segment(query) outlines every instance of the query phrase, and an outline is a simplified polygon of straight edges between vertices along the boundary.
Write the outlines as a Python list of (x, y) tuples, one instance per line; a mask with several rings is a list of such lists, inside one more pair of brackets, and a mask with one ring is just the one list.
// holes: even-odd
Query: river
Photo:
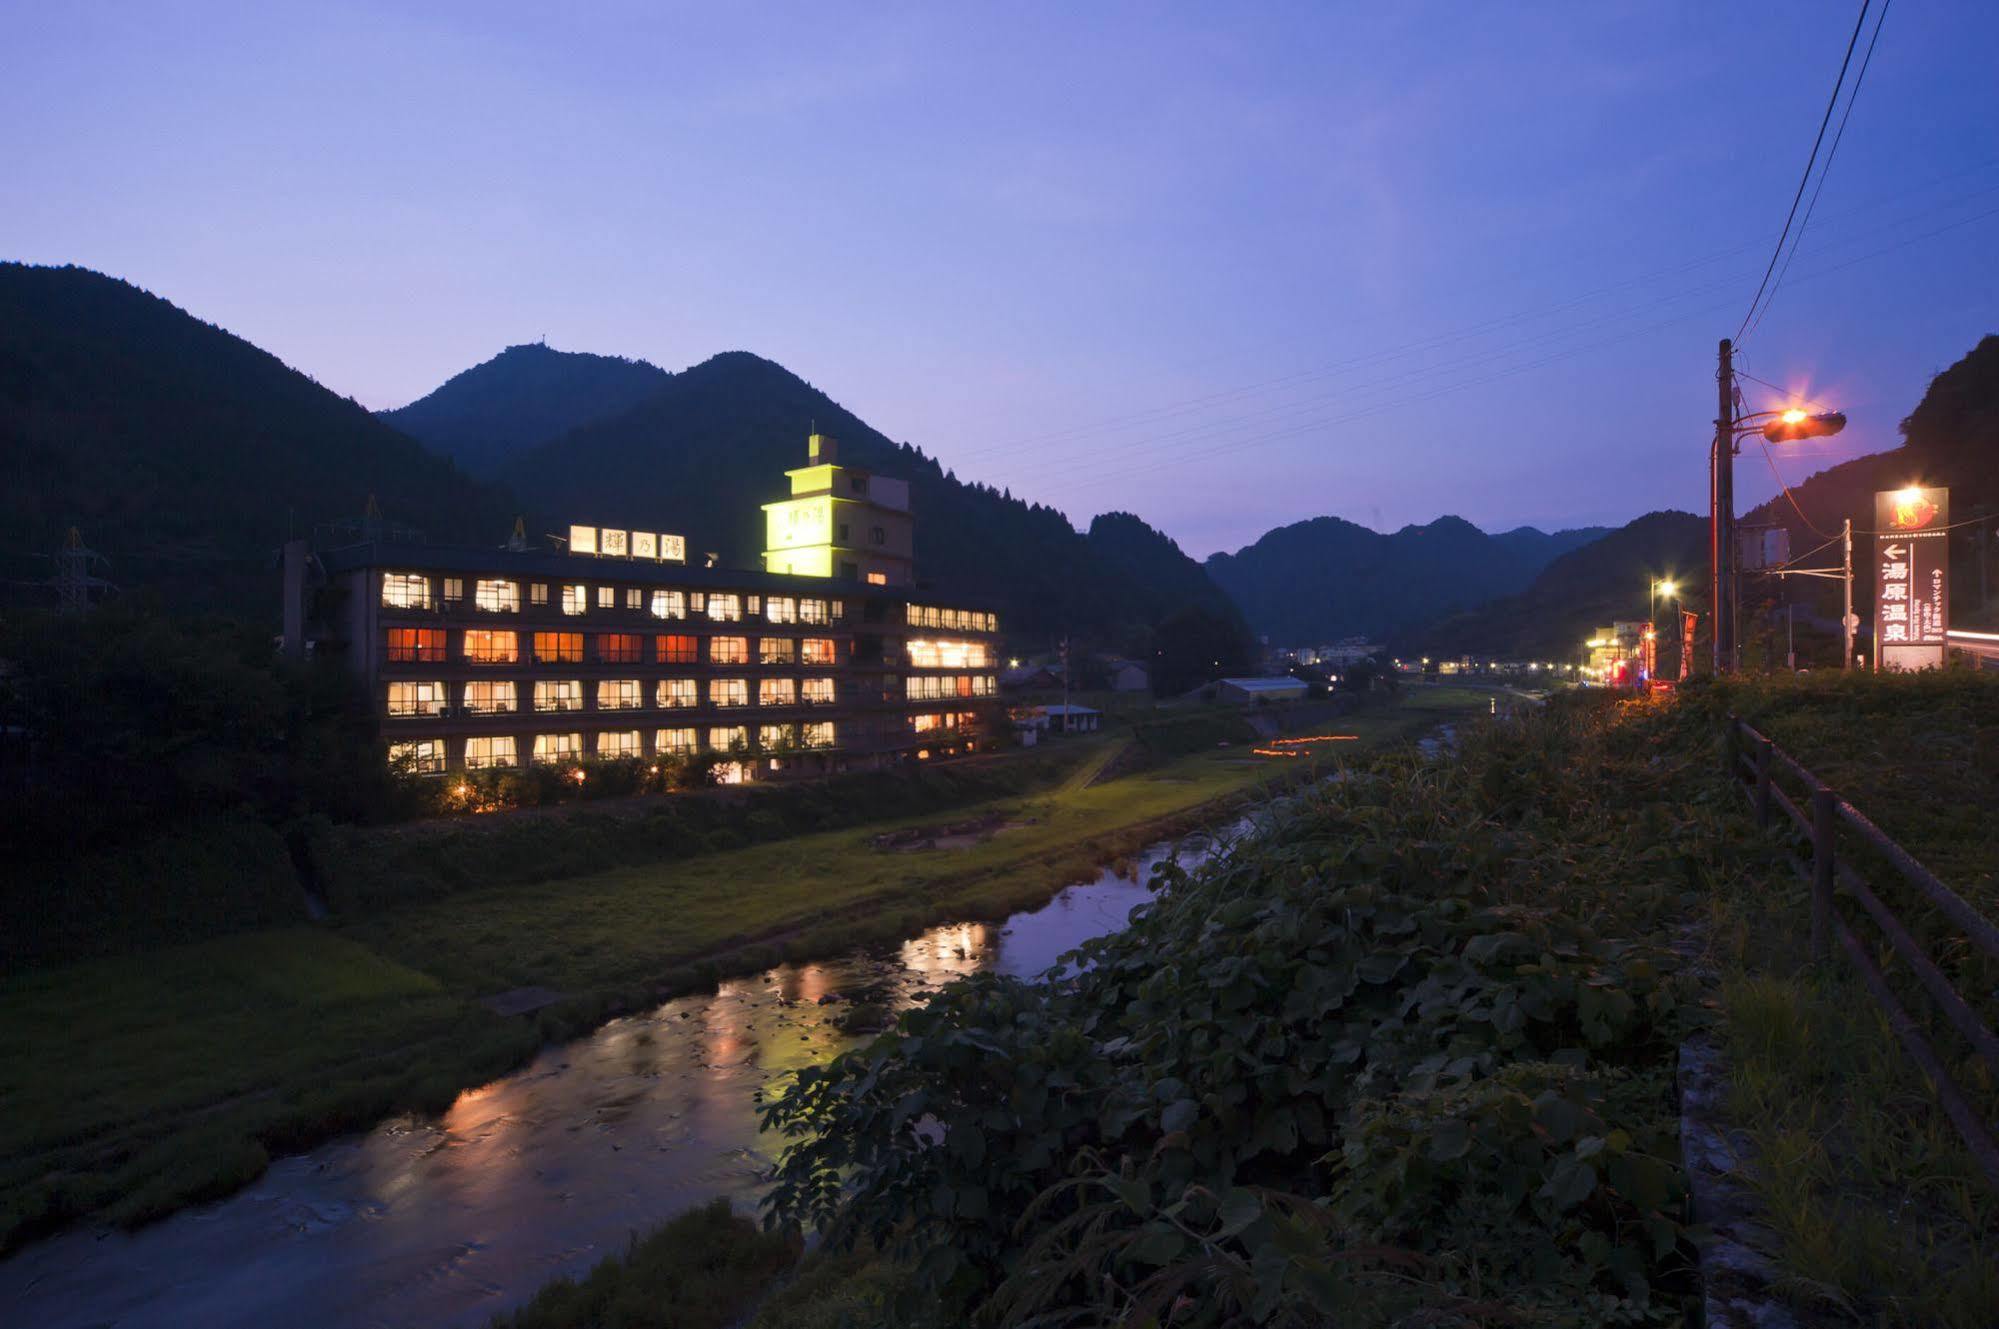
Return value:
[[(1131, 877), (1109, 870), (1001, 923), (935, 927), (896, 946), (865, 949), (829, 961), (785, 965), (609, 1023), (583, 1039), (545, 1049), (524, 1069), (462, 1095), (441, 1117), (397, 1117), (369, 1132), (274, 1162), (262, 1179), (235, 1195), (130, 1233), (79, 1229), (32, 1245), (0, 1264), (0, 1323), (48, 1329), (140, 1329), (144, 1327), (481, 1326), (558, 1275), (581, 1273), (646, 1230), (717, 1195), (751, 1211), (766, 1184), (776, 1141), (758, 1132), (754, 1098), (803, 1066), (822, 1063), (859, 1040), (838, 1026), (857, 993), (890, 1008), (906, 1007), (949, 980), (980, 970), (1036, 977), (1082, 941), (1123, 928), (1132, 908), (1147, 900), (1150, 869), (1174, 851), (1164, 844), (1142, 854)], [(1179, 860), (1190, 867), (1213, 852), (1209, 843), (1183, 844)]]

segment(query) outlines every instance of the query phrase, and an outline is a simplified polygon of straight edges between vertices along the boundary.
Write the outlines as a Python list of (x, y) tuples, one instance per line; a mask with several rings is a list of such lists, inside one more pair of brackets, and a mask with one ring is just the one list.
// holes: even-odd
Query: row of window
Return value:
[[(600, 759), (637, 758), (647, 756), (642, 730), (599, 731), (587, 745), (583, 733), (535, 734), (527, 754), (536, 765), (564, 764), (594, 757)], [(704, 730), (696, 727), (664, 728), (655, 731), (651, 756), (692, 755), (703, 752), (744, 753), (753, 750), (749, 726), (713, 726)], [(832, 748), (837, 740), (832, 721), (801, 724), (770, 724), (755, 727), (755, 750), (771, 753)], [(463, 741), (464, 765), (469, 769), (515, 768), (521, 764), (521, 746), (514, 735), (466, 737)], [(449, 739), (426, 739), (389, 745), (390, 763), (407, 765), (418, 774), (437, 774), (447, 770)]]
[(908, 663), (919, 668), (945, 668), (952, 669), (993, 667), (995, 660), (992, 648), (987, 642), (964, 640), (918, 640), (909, 640), (905, 646)]
[(996, 615), (988, 611), (954, 609), (910, 603), (906, 605), (906, 625), (913, 627), (929, 627), (990, 632), (997, 632)]
[[(544, 630), (526, 634), (504, 629), (466, 629), (462, 634), (462, 659), (474, 664), (512, 664), (520, 661), (521, 637), (528, 636), (534, 663), (582, 663), (585, 658), (585, 633)], [(637, 664), (650, 656), (655, 663), (692, 664), (702, 661), (702, 638), (689, 634), (651, 634), (633, 633), (594, 633), (593, 658), (600, 663)], [(830, 638), (759, 637), (755, 639), (755, 662), (765, 665), (832, 666), (838, 664), (838, 640)], [(386, 630), (386, 658), (391, 663), (440, 663), (448, 659), (448, 635), (443, 628), (390, 628)], [(706, 637), (706, 660), (710, 664), (742, 665), (752, 662), (752, 639), (743, 635)]]
[[(564, 615), (579, 616), (589, 613), (593, 600), (598, 610), (646, 611), (658, 619), (685, 619), (691, 616), (731, 622), (760, 617), (771, 623), (829, 624), (845, 617), (845, 602), (821, 598), (600, 586), (573, 583), (556, 584), (556, 598)], [(449, 609), (461, 606), (465, 598), (465, 579), (453, 577), (435, 579), (420, 573), (385, 572), (382, 577), (381, 602), (384, 607), (424, 611), (438, 606), (432, 590), (441, 583), (441, 603)], [(472, 580), (472, 602), (476, 609), (488, 612), (520, 612), (522, 583), (511, 579), (480, 579)], [(544, 608), (552, 601), (550, 583), (528, 583), (529, 605)]]
[[(442, 680), (400, 680), (387, 683), (386, 712), (392, 718), (434, 717), (450, 713), (452, 685)], [(755, 680), (757, 706), (830, 705), (836, 700), (835, 680), (828, 678), (768, 678)], [(520, 709), (521, 693), (515, 680), (494, 680), (463, 683), (460, 704), (464, 713), (478, 715), (514, 713)], [(536, 680), (531, 687), (532, 709), (537, 712), (582, 711), (587, 688), (582, 680)], [(596, 710), (644, 709), (646, 702), (645, 684), (639, 679), (598, 680), (594, 690)], [(654, 682), (651, 705), (661, 710), (700, 706), (704, 691), (695, 679), (667, 679)], [(708, 679), (705, 692), (707, 705), (724, 708), (749, 706), (752, 679)]]
[(915, 701), (959, 697), (980, 697), (996, 695), (996, 678), (991, 675), (911, 675), (906, 680), (906, 698)]

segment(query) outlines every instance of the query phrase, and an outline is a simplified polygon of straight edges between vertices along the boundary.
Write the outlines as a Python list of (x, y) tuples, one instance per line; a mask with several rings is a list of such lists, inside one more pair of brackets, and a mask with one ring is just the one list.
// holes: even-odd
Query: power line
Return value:
[(1825, 131), (1838, 104), (1841, 88), (1872, 0), (1863, 0), (1840, 70), (1805, 168), (1775, 249), (1734, 340), (1740, 344), (1781, 256), (1806, 187), (1810, 181)]
[(1748, 330), (1751, 335), (1757, 330), (1780, 289), (1801, 244), (1834, 161), (1874, 52), (1891, 0), (1882, 0), (1870, 41), (1850, 92), (1838, 127), (1799, 227), (1797, 234), (1766, 300)]

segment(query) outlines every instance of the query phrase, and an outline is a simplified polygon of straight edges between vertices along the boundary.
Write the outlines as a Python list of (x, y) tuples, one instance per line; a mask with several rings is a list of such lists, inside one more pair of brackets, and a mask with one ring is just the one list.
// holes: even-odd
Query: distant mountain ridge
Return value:
[(490, 474), (517, 451), (588, 423), (620, 414), (660, 390), (672, 375), (645, 360), (555, 350), (537, 342), (508, 347), (493, 358), (457, 374), (419, 400), (378, 414), (385, 420), (476, 473)]
[(1356, 635), (1382, 639), (1522, 589), (1552, 560), (1601, 537), (1607, 528), (1583, 528), (1550, 534), (1526, 526), (1492, 536), (1459, 517), (1447, 516), (1385, 534), (1337, 517), (1321, 517), (1276, 528), (1235, 554), (1219, 553), (1206, 560), (1207, 571), (1238, 603), (1254, 628), (1278, 645), (1311, 645)]
[(1649, 610), (1651, 582), (1671, 575), (1686, 585), (1692, 598), (1707, 573), (1708, 519), (1683, 512), (1668, 510), (1650, 513), (1554, 559), (1520, 592), (1398, 634), (1393, 643), (1402, 655), (1471, 656), (1570, 662), (1594, 628), (1621, 620), (1642, 619)]
[(660, 527), (687, 535), (690, 551), (717, 554), (724, 563), (756, 566), (765, 539), (760, 505), (782, 495), (783, 472), (804, 462), (804, 438), (813, 428), (839, 439), (842, 461), (909, 480), (912, 489), (918, 577), (1006, 602), (1015, 629), (1046, 642), (1079, 633), (1133, 652), (1144, 650), (1149, 629), (1184, 596), (1239, 617), (1233, 604), (1172, 541), (1128, 514), (1112, 514), (1083, 535), (1057, 509), (1025, 502), (989, 486), (964, 482), (917, 448), (893, 442), (817, 388), (774, 362), (744, 351), (729, 351), (665, 378), (658, 390), (624, 412), (582, 424), (513, 454), (497, 467), (497, 476), (520, 492), (536, 495), (537, 514), (552, 522), (578, 521)]
[[(422, 525), (434, 539), (498, 541), (511, 515), (511, 501), (365, 410), (243, 340), (129, 283), (80, 268), (0, 263), (0, 513), (12, 548), (53, 552), (70, 526), (79, 527), (86, 543), (110, 556), (107, 578), (130, 592), (155, 594), (182, 608), (277, 611), (274, 557), (288, 533), (308, 534), (316, 523), (360, 516), (374, 494), (391, 517)], [(6, 569), (16, 603), (53, 603), (20, 583), (49, 576), (49, 562), (24, 559)]]

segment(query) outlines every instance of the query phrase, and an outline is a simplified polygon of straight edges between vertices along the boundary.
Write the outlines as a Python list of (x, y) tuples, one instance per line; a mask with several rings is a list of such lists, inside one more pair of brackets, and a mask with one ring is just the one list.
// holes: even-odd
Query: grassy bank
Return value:
[[(715, 976), (903, 935), (946, 917), (1000, 916), (1237, 798), (1304, 763), (1271, 763), (1235, 746), (1181, 758), (1126, 778), (973, 803), (953, 816), (993, 815), (1013, 827), (966, 848), (887, 854), (870, 844), (876, 834), (923, 819), (896, 820), (531, 884), (467, 885), (447, 898), (399, 901), (325, 928), (267, 930), (149, 953), (143, 960), (104, 961), (9, 976), (0, 989), (0, 1223), (0, 1244), (82, 1217), (136, 1223), (254, 1178), (266, 1159), (405, 1109), (441, 1109), (460, 1090), (517, 1064), (545, 1040), (580, 1034), (613, 1011), (714, 982)], [(1394, 743), (1437, 722), (1439, 710), (1384, 708), (1340, 723), (1372, 746)], [(565, 993), (565, 1000), (528, 1018), (492, 1015), (478, 999), (529, 984)], [(1071, 763), (1104, 751), (1088, 743), (1069, 750)]]
[[(1783, 1291), (1806, 1323), (1866, 1323), (1979, 1327), (1999, 1323), (1999, 1202), (1866, 990), (1843, 960), (1821, 969), (1810, 962), (1808, 890), (1783, 864), (1776, 832), (1747, 847), (1739, 870), (1711, 897), (1705, 922), (1730, 1064), (1733, 1118), (1753, 1142), (1769, 1237), (1765, 1252), (1787, 1273)], [(1906, 677), (1833, 674), (1743, 683), (1701, 694), (1647, 722), (1656, 741), (1686, 750), (1704, 747), (1715, 773), (1709, 794), (1736, 822), (1746, 822), (1741, 796), (1719, 780), (1719, 719), (1732, 710), (1758, 725), (1992, 918), (1999, 909), (1999, 677), (1944, 673)], [(1846, 900), (1840, 909), (1928, 1031), (1954, 1077), (1989, 1120), (1999, 1119), (1999, 1082), (1941, 1019), (1857, 905)], [(1887, 871), (1867, 872), (1990, 1026), (1999, 1022), (1999, 968), (1959, 940)]]

